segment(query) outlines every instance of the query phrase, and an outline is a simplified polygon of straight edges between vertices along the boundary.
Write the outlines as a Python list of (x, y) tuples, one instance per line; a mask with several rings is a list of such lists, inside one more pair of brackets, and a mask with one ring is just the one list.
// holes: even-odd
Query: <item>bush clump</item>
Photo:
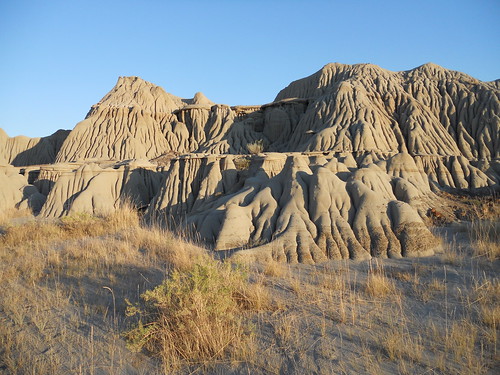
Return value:
[(139, 316), (138, 324), (126, 333), (132, 349), (137, 351), (144, 350), (162, 359), (167, 373), (183, 365), (206, 365), (211, 361), (229, 357), (235, 359), (244, 356), (251, 340), (251, 330), (243, 320), (242, 311), (253, 304), (246, 301), (248, 293), (244, 291), (246, 281), (243, 273), (238, 269), (233, 269), (231, 265), (204, 259), (203, 264), (196, 263), (187, 271), (176, 270), (161, 284), (152, 290), (146, 291), (141, 297), (144, 302), (142, 306), (128, 302), (127, 316)]
[(264, 151), (264, 141), (261, 139), (252, 143), (248, 143), (247, 145), (247, 149), (250, 154), (258, 154)]

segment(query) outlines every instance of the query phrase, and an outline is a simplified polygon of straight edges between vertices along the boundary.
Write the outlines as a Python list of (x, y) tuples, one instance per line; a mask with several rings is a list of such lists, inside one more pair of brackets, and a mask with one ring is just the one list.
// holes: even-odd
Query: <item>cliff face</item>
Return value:
[(406, 152), (413, 156), (435, 156), (436, 160), (443, 157), (463, 157), (470, 161), (497, 159), (500, 154), (500, 141), (498, 135), (500, 128), (500, 94), (496, 84), (478, 81), (462, 73), (450, 71), (433, 64), (427, 64), (413, 70), (404, 72), (390, 72), (369, 64), (352, 65), (328, 64), (312, 76), (293, 82), (279, 93), (274, 102), (266, 105), (245, 108), (215, 105), (199, 92), (195, 98), (184, 100), (167, 93), (160, 88), (137, 77), (120, 78), (116, 86), (99, 103), (92, 107), (86, 119), (75, 127), (59, 152), (57, 161), (98, 159), (119, 160), (143, 158), (151, 159), (168, 152), (247, 153), (247, 144), (262, 140), (268, 151), (284, 152), (303, 151), (329, 151), (362, 153), (371, 152), (392, 154)]
[(252, 248), (241, 253), (254, 257), (265, 257), (288, 262), (316, 262), (332, 258), (341, 259), (354, 258), (417, 256), (432, 254), (436, 246), (433, 237), (424, 224), (417, 210), (420, 202), (432, 194), (426, 177), (408, 154), (397, 154), (386, 162), (372, 163), (358, 167), (351, 154), (335, 156), (331, 154), (304, 155), (299, 153), (283, 154), (276, 153), (254, 158), (246, 171), (239, 172), (234, 168), (238, 161), (232, 155), (177, 159), (172, 163), (161, 188), (148, 210), (148, 215), (157, 218), (182, 218), (197, 231), (203, 240), (214, 243), (214, 248), (219, 251)]
[(60, 130), (47, 137), (37, 138), (31, 138), (23, 136), (10, 137), (0, 128), (0, 164), (9, 164), (15, 166), (22, 166), (54, 163), (57, 155), (64, 141), (70, 132), (66, 130)]
[[(20, 138), (14, 141), (0, 134), (0, 160), (17, 165), (58, 163), (53, 165), (24, 169), (25, 180), (15, 182), (20, 190), (29, 185), (35, 203), (46, 201), (41, 210), (42, 216), (57, 217), (83, 211), (100, 215), (116, 208), (122, 198), (131, 199), (138, 207), (147, 208), (148, 218), (187, 227), (218, 251), (235, 252), (248, 258), (269, 258), (291, 262), (316, 262), (331, 258), (353, 258), (417, 256), (432, 254), (437, 248), (435, 239), (421, 219), (439, 199), (435, 193), (442, 189), (497, 189), (500, 181), (500, 93), (498, 82), (481, 82), (462, 73), (450, 71), (431, 63), (406, 72), (391, 72), (369, 64), (350, 65), (328, 64), (315, 74), (292, 83), (280, 92), (273, 103), (257, 106), (230, 106), (214, 103), (199, 92), (191, 99), (181, 99), (138, 77), (121, 77), (115, 86), (69, 134), (61, 133), (35, 140)], [(10, 191), (6, 193), (12, 206), (28, 199), (21, 194)], [(265, 149), (259, 155), (247, 156), (250, 145), (260, 141)]]

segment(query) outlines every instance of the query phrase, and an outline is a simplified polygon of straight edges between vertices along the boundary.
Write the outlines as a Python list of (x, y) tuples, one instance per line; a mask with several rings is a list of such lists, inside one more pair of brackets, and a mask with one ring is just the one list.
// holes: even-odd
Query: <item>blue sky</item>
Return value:
[(163, 87), (168, 92), (183, 97), (191, 97), (199, 90), (215, 102), (229, 104), (261, 104), (272, 101), (280, 89), (292, 81), (314, 73), (328, 62), (355, 63), (372, 63), (393, 71), (408, 70), (430, 61), (450, 69), (462, 71), (485, 82), (500, 78), (500, 0), (338, 1), (259, 1), (182, 1), (124, 0), (116, 1), (0, 0), (0, 126), (10, 135), (46, 136), (61, 128), (71, 129), (84, 118), (91, 105), (99, 101), (115, 84), (118, 76), (136, 75)]

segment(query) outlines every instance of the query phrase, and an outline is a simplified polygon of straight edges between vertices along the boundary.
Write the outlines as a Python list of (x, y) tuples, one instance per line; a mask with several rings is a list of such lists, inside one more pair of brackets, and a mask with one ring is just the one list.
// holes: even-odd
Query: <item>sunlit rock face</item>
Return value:
[[(6, 166), (0, 178), (12, 182), (10, 190), (2, 188), (5, 206), (31, 205), (45, 217), (58, 217), (79, 212), (102, 214), (115, 210), (124, 198), (146, 211), (146, 218), (189, 230), (215, 250), (249, 259), (273, 258), (279, 261), (312, 263), (332, 259), (416, 256), (430, 255), (440, 247), (424, 223), (425, 212), (438, 200), (437, 191), (458, 189), (485, 190), (498, 188), (500, 167), (500, 92), (498, 82), (482, 82), (466, 75), (430, 63), (406, 72), (391, 72), (370, 64), (347, 65), (329, 64), (311, 76), (293, 82), (279, 93), (274, 102), (262, 105), (232, 106), (214, 103), (199, 92), (191, 99), (181, 99), (138, 77), (120, 77), (116, 85), (71, 132), (60, 131), (49, 137), (32, 139), (24, 137), (10, 138), (0, 131), (0, 162)], [(30, 167), (20, 168), (22, 181), (9, 165)]]

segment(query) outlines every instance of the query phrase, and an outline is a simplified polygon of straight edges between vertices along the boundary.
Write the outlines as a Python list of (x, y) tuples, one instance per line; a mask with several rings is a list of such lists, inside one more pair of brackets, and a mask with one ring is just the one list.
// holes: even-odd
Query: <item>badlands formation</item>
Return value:
[(482, 82), (462, 73), (448, 70), (433, 64), (426, 64), (410, 71), (391, 72), (370, 64), (347, 65), (330, 63), (311, 76), (296, 81), (280, 91), (273, 103), (253, 106), (229, 106), (212, 102), (199, 92), (191, 99), (181, 99), (138, 77), (120, 77), (115, 87), (70, 131), (59, 131), (45, 138), (9, 137), (0, 129), (0, 209), (28, 208), (41, 217), (55, 218), (82, 212), (99, 215), (113, 211), (123, 199), (131, 200), (144, 214), (146, 219), (185, 229), (216, 251), (250, 260), (272, 258), (279, 261), (312, 263), (331, 259), (416, 256), (430, 255), (439, 250), (438, 243), (425, 224), (429, 210), (440, 205), (439, 191), (467, 190), (476, 192), (497, 190), (500, 178), (500, 81)]

